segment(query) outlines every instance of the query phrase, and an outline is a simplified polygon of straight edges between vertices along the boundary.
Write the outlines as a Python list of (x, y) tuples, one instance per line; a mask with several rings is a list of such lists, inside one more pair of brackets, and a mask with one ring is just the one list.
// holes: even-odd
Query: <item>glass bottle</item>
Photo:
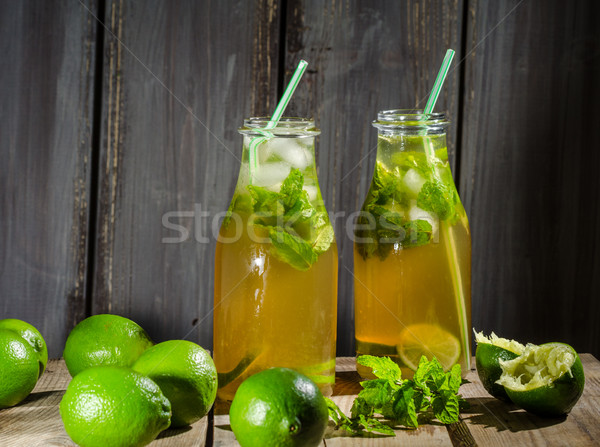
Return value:
[(282, 118), (276, 127), (265, 131), (269, 118), (248, 118), (239, 132), (243, 135), (243, 154), (237, 185), (227, 214), (221, 226), (216, 248), (214, 302), (214, 358), (219, 376), (218, 399), (231, 402), (237, 388), (244, 379), (257, 372), (270, 367), (289, 367), (307, 375), (317, 384), (325, 395), (331, 394), (335, 378), (337, 279), (337, 248), (332, 227), (322, 199), (316, 174), (314, 140), (320, 133), (312, 120), (301, 118)]
[[(356, 353), (390, 357), (400, 365), (405, 378), (411, 377), (422, 355), (430, 359), (435, 356), (447, 371), (455, 363), (461, 364), (463, 375), (468, 372), (470, 364), (471, 301), (470, 292), (471, 266), (471, 239), (467, 217), (453, 181), (447, 155), (446, 132), (449, 123), (441, 112), (424, 115), (421, 111), (401, 110), (381, 111), (373, 124), (378, 130), (376, 166), (370, 188), (355, 226), (354, 261), (355, 331)], [(369, 368), (357, 365), (359, 373), (364, 377), (371, 377)]]

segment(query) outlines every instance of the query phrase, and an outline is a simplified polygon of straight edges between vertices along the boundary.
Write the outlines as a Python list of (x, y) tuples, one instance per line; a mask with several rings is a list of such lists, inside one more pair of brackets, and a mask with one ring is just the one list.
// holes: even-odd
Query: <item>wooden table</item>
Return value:
[[(344, 432), (336, 431), (330, 426), (326, 433), (323, 446), (475, 446), (587, 446), (600, 445), (600, 362), (589, 354), (581, 354), (586, 378), (586, 385), (582, 397), (568, 416), (561, 418), (541, 418), (492, 398), (484, 390), (473, 367), (467, 377), (472, 383), (461, 386), (461, 394), (471, 403), (471, 409), (463, 413), (461, 422), (447, 426), (435, 423), (424, 425), (416, 430), (397, 430), (397, 437), (351, 437)], [(44, 375), (30, 396), (18, 406), (0, 411), (0, 446), (6, 447), (55, 446), (75, 446), (65, 432), (60, 419), (58, 405), (70, 379), (63, 360), (51, 360)], [(176, 446), (180, 447), (213, 445), (221, 447), (238, 445), (228, 423), (228, 415), (211, 414), (189, 427), (164, 431), (150, 446)], [(355, 370), (354, 358), (338, 358), (336, 370), (336, 384), (333, 400), (348, 414), (355, 394), (360, 390), (358, 375)]]

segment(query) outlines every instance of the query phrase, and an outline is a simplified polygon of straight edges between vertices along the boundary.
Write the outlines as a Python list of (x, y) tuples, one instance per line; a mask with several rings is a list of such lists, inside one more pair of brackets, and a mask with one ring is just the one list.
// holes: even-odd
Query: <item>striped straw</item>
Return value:
[[(467, 312), (463, 298), (465, 292), (462, 285), (462, 275), (457, 257), (456, 243), (454, 235), (446, 221), (440, 222), (440, 229), (442, 236), (447, 242), (445, 245), (446, 249), (446, 255), (450, 264), (451, 276), (454, 291), (455, 303), (459, 319), (460, 330), (463, 343), (463, 351), (466, 363), (469, 365), (471, 356), (470, 351), (470, 346), (469, 329), (467, 326)], [(452, 49), (448, 49), (445, 55), (442, 65), (438, 74), (424, 110), (424, 116), (432, 113), (435, 104), (438, 98), (449, 69), (451, 63), (455, 53)], [(429, 140), (429, 144), (425, 144), (425, 150), (429, 158), (434, 158), (435, 154), (433, 146)]]
[(455, 53), (452, 49), (448, 49), (445, 55), (442, 65), (438, 74), (424, 110), (424, 114), (428, 114), (432, 113), (433, 109), (441, 91), (443, 84), (448, 73), (449, 67), (451, 63)]
[(249, 174), (250, 183), (252, 183), (253, 175), (258, 166), (257, 148), (263, 142), (273, 137), (272, 133), (266, 131), (266, 130), (275, 128), (282, 116), (284, 111), (288, 104), (301, 78), (305, 71), (308, 64), (305, 60), (301, 60), (298, 65), (278, 104), (271, 118), (266, 126), (262, 129), (257, 129), (257, 132), (263, 135), (262, 137), (255, 137), (251, 140), (249, 148)]

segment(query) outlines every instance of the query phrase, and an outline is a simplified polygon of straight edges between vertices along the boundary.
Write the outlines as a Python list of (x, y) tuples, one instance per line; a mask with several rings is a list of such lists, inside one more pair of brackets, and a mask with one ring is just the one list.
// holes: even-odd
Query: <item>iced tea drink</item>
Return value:
[(246, 120), (240, 131), (244, 136), (243, 155), (239, 178), (228, 213), (223, 222), (217, 243), (215, 265), (214, 316), (214, 359), (219, 375), (218, 399), (232, 401), (237, 388), (244, 379), (257, 372), (270, 367), (290, 367), (310, 377), (325, 394), (331, 394), (335, 376), (337, 277), (337, 250), (333, 230), (321, 196), (315, 166), (314, 139), (319, 133), (311, 120), (283, 118), (275, 129), (268, 130), (273, 135), (256, 146), (255, 153), (251, 154), (252, 141), (263, 136), (260, 130), (267, 124), (268, 118)]
[[(355, 225), (354, 282), (355, 304), (355, 338), (357, 355), (367, 354), (390, 357), (402, 367), (403, 377), (411, 377), (422, 355), (430, 359), (435, 356), (447, 370), (455, 363), (461, 364), (464, 373), (468, 372), (470, 361), (470, 307), (471, 241), (467, 217), (456, 190), (448, 162), (446, 139), (447, 122), (443, 114), (424, 115), (413, 111), (392, 110), (379, 113), (378, 120), (373, 123), (378, 129), (378, 141), (375, 171), (367, 197)], [(368, 369), (358, 365), (359, 373), (364, 377), (370, 377)]]

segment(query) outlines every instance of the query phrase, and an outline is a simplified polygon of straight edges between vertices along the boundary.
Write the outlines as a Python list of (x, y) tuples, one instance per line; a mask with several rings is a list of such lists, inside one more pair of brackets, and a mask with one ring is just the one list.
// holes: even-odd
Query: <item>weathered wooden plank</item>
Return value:
[[(59, 413), (59, 404), (71, 379), (65, 364), (63, 360), (54, 359), (49, 361), (46, 371), (29, 397), (17, 406), (0, 411), (0, 445), (8, 447), (18, 447), (29, 446), (33, 447), (60, 446), (77, 446), (71, 440), (65, 431)], [(205, 445), (209, 418), (205, 417), (190, 426), (177, 429), (168, 429), (161, 433), (158, 438), (149, 445), (153, 447), (168, 447), (172, 446), (201, 447)]]
[[(335, 224), (340, 260), (338, 291), (338, 355), (354, 354), (352, 253), (353, 245), (347, 233), (346, 222), (350, 214), (360, 209), (370, 183), (376, 152), (376, 130), (370, 125), (379, 110), (424, 106), (447, 47), (457, 49), (457, 61), (461, 58), (462, 1), (369, 1), (288, 1), (286, 55), (286, 78), (289, 78), (299, 59), (306, 59), (310, 65), (290, 105), (289, 114), (314, 116), (322, 132), (317, 148), (320, 186), (329, 212), (338, 213)], [(458, 70), (452, 70), (435, 110), (447, 111), (452, 121), (458, 120)], [(448, 140), (453, 162), (456, 124), (451, 129)]]
[(64, 2), (0, 2), (0, 49), (2, 56), (0, 75), (0, 222), (0, 318), (12, 317), (26, 320), (38, 328), (44, 336), (51, 356), (60, 356), (67, 333), (85, 314), (88, 217), (96, 24), (84, 8), (97, 9), (97, 1), (88, 0), (70, 5)]
[(600, 200), (600, 177), (596, 172), (600, 162), (596, 136), (589, 123), (600, 123), (600, 89), (597, 82), (600, 71), (600, 31), (596, 19), (600, 14), (599, 2), (588, 1), (566, 4), (556, 1), (510, 1), (482, 2), (473, 0), (469, 4), (464, 116), (462, 146), (461, 188), (473, 235), (473, 325), (479, 330), (494, 331), (503, 336), (526, 342), (565, 341), (578, 350), (600, 355), (600, 273)]
[(209, 2), (179, 1), (128, 2), (117, 0), (107, 2), (106, 15), (107, 34), (106, 45), (98, 215), (97, 261), (95, 275), (93, 313), (108, 312), (126, 315), (145, 327), (155, 340), (188, 338), (207, 347), (211, 346), (215, 238), (219, 223), (216, 214), (227, 209), (238, 176), (242, 141), (237, 131), (246, 116), (272, 108), (276, 95), (276, 43), (278, 24), (277, 4), (274, 0)]
[(559, 418), (544, 418), (525, 412), (514, 405), (503, 402), (488, 395), (478, 378), (475, 368), (466, 377), (471, 383), (461, 386), (461, 395), (471, 404), (471, 408), (463, 414), (463, 418), (478, 445), (511, 446), (517, 445), (540, 446), (579, 446), (598, 445), (600, 441), (600, 427), (597, 423), (600, 419), (600, 363), (590, 354), (582, 354), (581, 358), (586, 378), (584, 393), (568, 416)]

